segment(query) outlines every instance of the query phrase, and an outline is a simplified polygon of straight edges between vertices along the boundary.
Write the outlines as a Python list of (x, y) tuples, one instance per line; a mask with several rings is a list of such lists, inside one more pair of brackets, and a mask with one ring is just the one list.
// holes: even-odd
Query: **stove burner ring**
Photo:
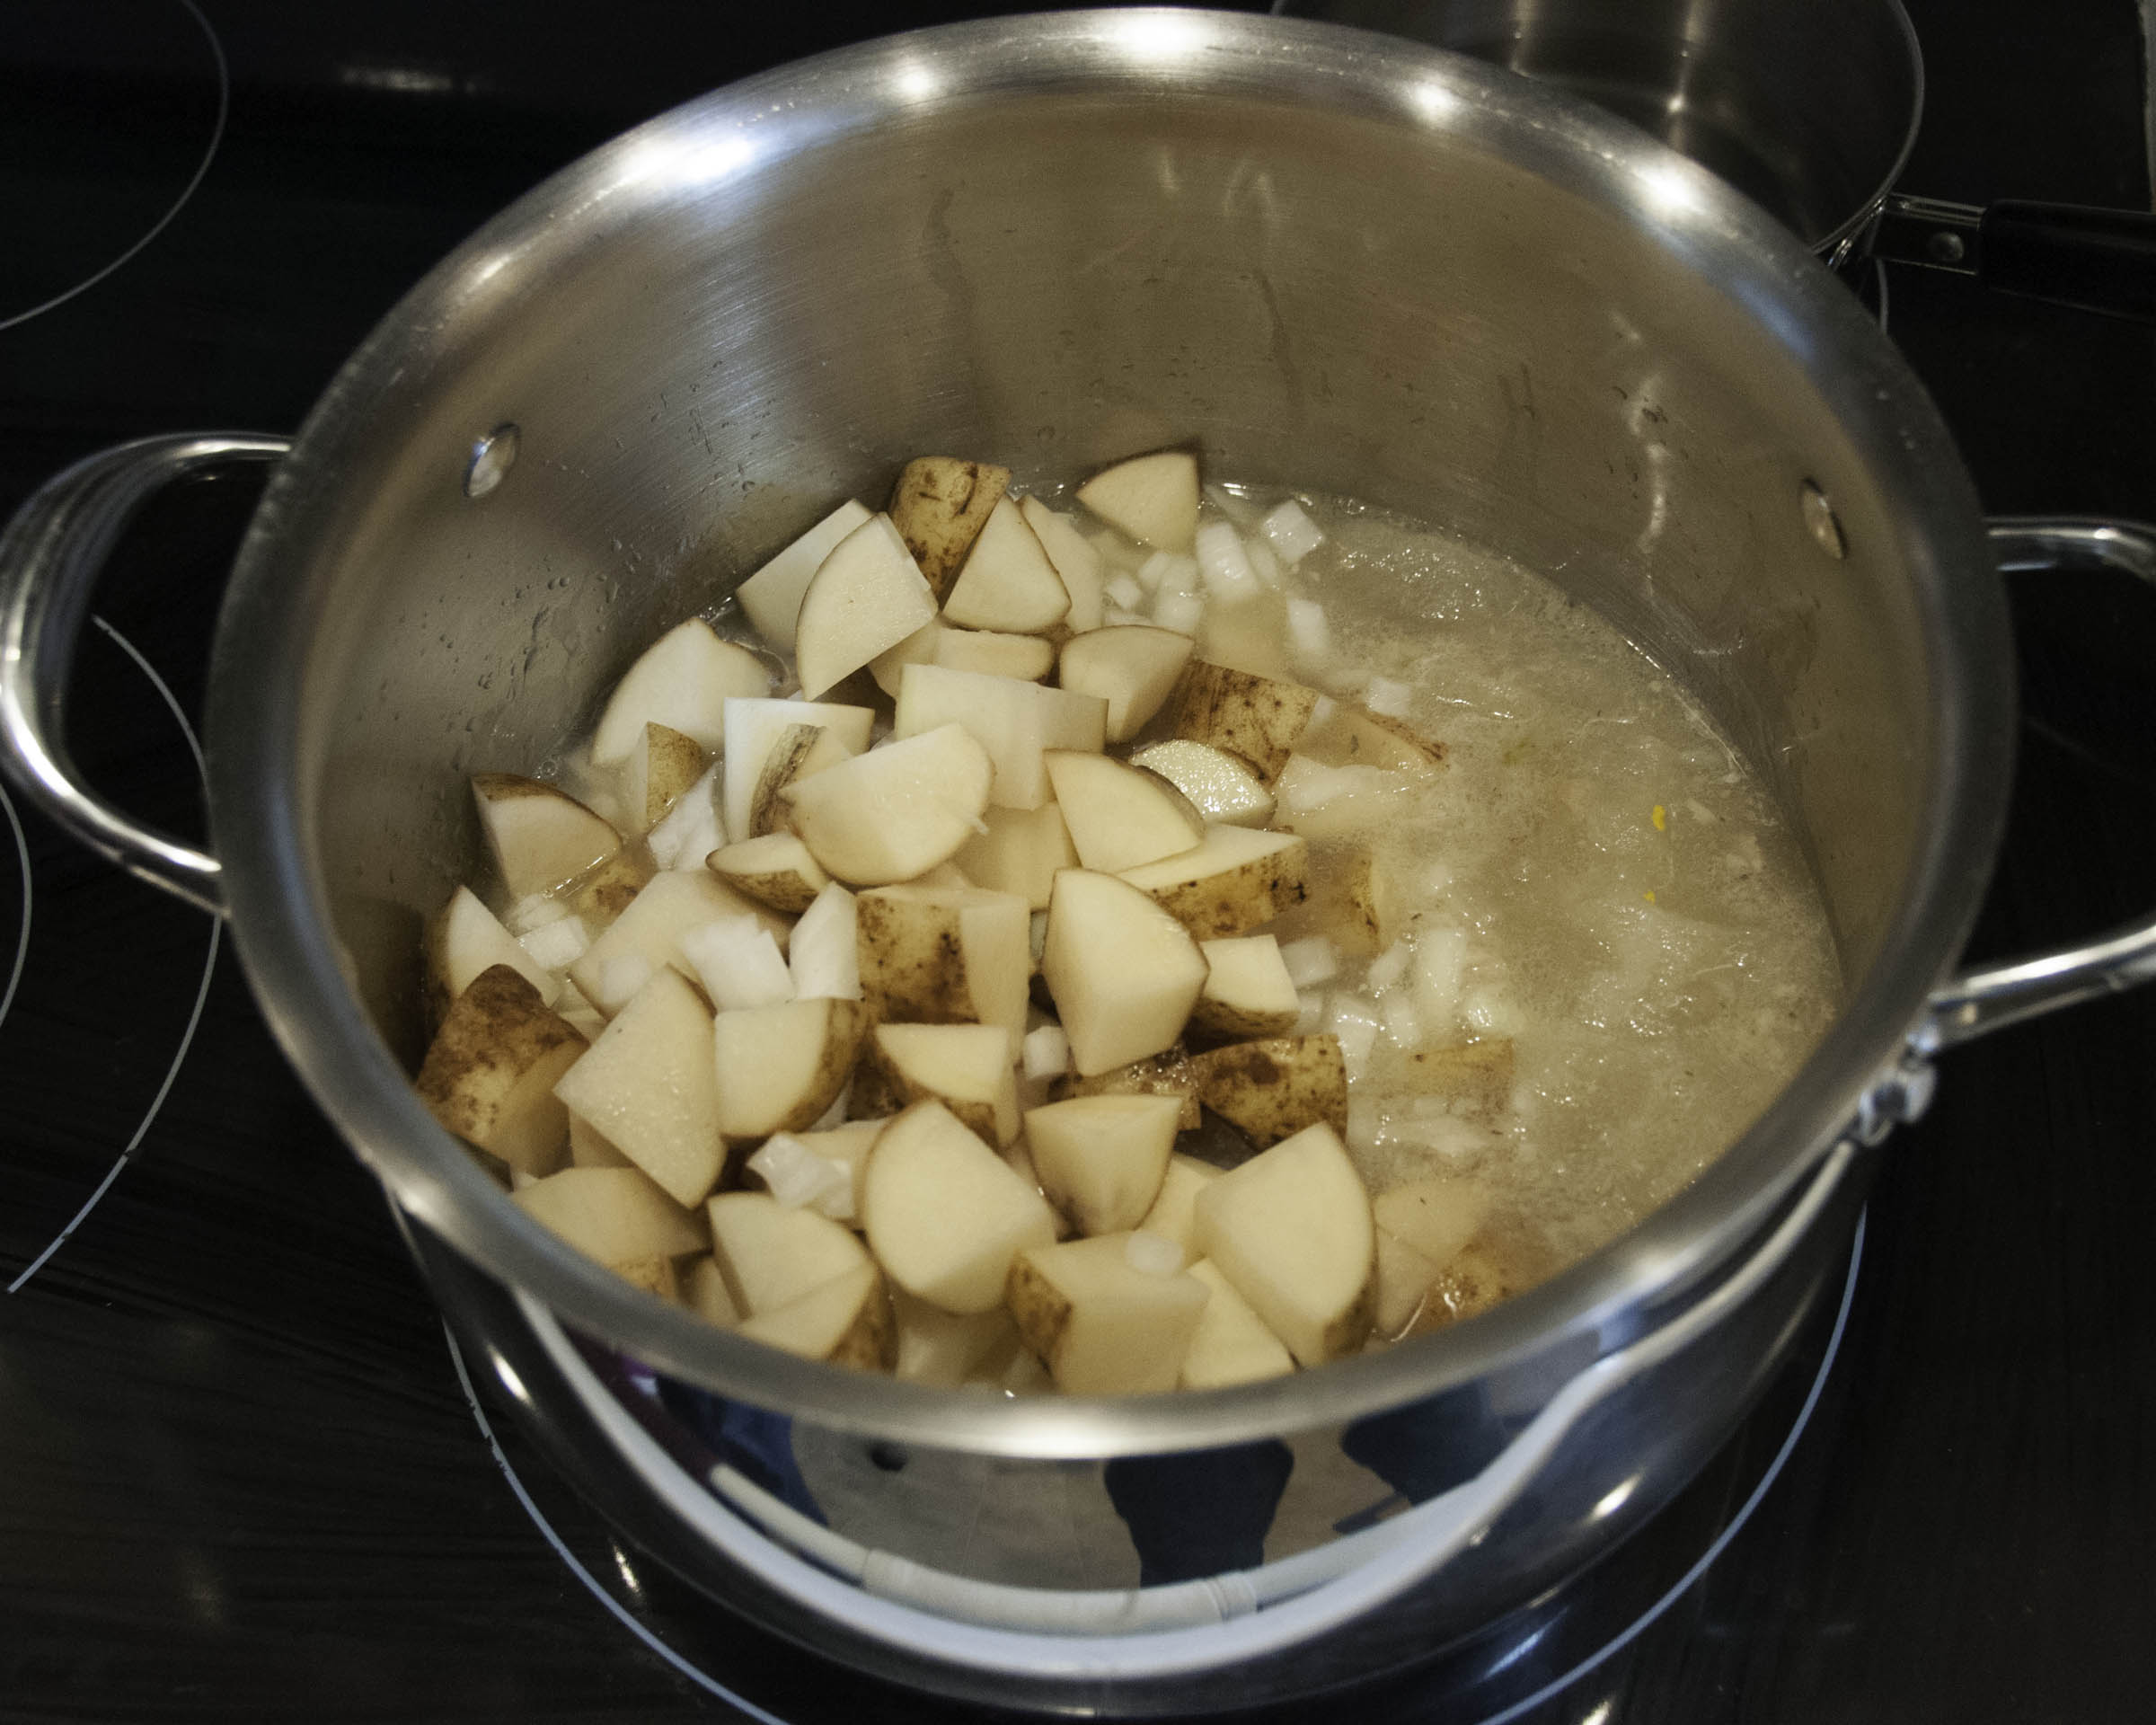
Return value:
[[(180, 1042), (140, 1122), (114, 1163), (67, 1223), (5, 1287), (8, 1296), (20, 1292), (85, 1221), (138, 1151), (157, 1118), (190, 1051), (206, 1005), (221, 944), (222, 919), (213, 917), (199, 982)], [(0, 785), (0, 801), (13, 833), (21, 873), (21, 921), (13, 964), (4, 995), (0, 995), (0, 1027), (13, 1006), (29, 949), (33, 904), (33, 882), (26, 836), (13, 802)], [(207, 792), (206, 763), (197, 735), (167, 683), (140, 650), (101, 615), (92, 620), (140, 669), (167, 706), (185, 739), (206, 797)]]
[(203, 155), (175, 199), (146, 232), (82, 281), (19, 313), (0, 317), (0, 332), (6, 331), (55, 309), (92, 288), (125, 266), (158, 237), (193, 198), (220, 149), (230, 105), (230, 69), (221, 40), (195, 0), (177, 0), (200, 30), (214, 59), (217, 86), (216, 115)]
[[(1559, 1676), (1482, 1719), (1480, 1725), (1509, 1725), (1582, 1680), (1642, 1635), (1703, 1577), (1751, 1518), (1779, 1478), (1811, 1419), (1840, 1352), (1863, 1260), (1869, 1210), (1859, 1212), (1839, 1306), (1819, 1364), (1788, 1433), (1752, 1491), (1706, 1548), (1683, 1574), (1626, 1627)], [(443, 1331), (455, 1374), (479, 1430), (516, 1499), (565, 1566), (615, 1619), (675, 1670), (760, 1725), (789, 1725), (788, 1721), (756, 1704), (697, 1666), (632, 1614), (578, 1557), (543, 1514), (511, 1464), (479, 1399), (461, 1349), (446, 1323)]]

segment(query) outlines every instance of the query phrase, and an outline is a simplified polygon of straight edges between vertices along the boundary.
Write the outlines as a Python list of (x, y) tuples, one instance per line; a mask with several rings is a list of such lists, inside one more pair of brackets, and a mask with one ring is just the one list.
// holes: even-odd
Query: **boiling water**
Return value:
[[(1603, 618), (1530, 571), (1427, 529), (1347, 505), (1304, 502), (1328, 538), (1286, 577), (1287, 591), (1323, 605), (1329, 648), (1293, 645), (1284, 594), (1206, 620), (1200, 653), (1371, 701), (1448, 747), (1447, 768), (1419, 788), (1326, 808), (1343, 836), (1312, 840), (1314, 871), (1339, 870), (1360, 845), (1409, 911), (1401, 950), (1347, 960), (1303, 1016), (1370, 1043), (1351, 1090), (1350, 1145), (1374, 1191), (1433, 1171), (1475, 1174), (1494, 1191), (1494, 1229), (1522, 1246), (1529, 1274), (1546, 1273), (1596, 1247), (1674, 1194), (1737, 1137), (1789, 1079), (1833, 1016), (1840, 984), (1825, 910), (1790, 831), (1756, 779), (1675, 683)], [(1427, 1044), (1510, 1037), (1515, 1062), (1511, 1106), (1478, 1115), (1404, 1092), (1405, 1035)], [(1277, 927), (1283, 941), (1339, 923), (1324, 890)]]

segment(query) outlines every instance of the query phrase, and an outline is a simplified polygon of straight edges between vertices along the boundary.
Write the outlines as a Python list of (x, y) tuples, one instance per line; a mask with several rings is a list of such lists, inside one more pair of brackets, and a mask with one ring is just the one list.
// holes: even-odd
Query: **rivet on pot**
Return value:
[(517, 458), (520, 435), (517, 425), (507, 421), (474, 441), (464, 480), (464, 493), (471, 499), (482, 498), (498, 488)]
[(1829, 555), (1838, 560), (1845, 557), (1846, 546), (1843, 533), (1833, 506), (1816, 484), (1807, 479), (1800, 489), (1801, 510), (1805, 523), (1814, 539)]

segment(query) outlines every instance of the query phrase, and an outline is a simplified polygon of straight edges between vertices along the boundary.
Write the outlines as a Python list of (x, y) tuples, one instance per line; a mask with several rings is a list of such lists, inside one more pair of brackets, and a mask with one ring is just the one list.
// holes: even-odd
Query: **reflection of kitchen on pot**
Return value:
[[(853, 48), (720, 92), (606, 146), (498, 217), (411, 293), (351, 359), (295, 439), (178, 435), (115, 448), (52, 480), (0, 540), (0, 712), (13, 781), (91, 845), (229, 919), (264, 1012), (314, 1094), (387, 1190), (463, 1349), (591, 1499), (711, 1597), (851, 1665), (958, 1697), (1134, 1712), (1270, 1700), (1447, 1644), (1586, 1565), (1671, 1499), (1746, 1412), (1836, 1280), (1883, 1139), (1926, 1105), (1941, 1047), (2143, 978), (2156, 924), (2030, 960), (1956, 972), (2002, 822), (2014, 703), (2001, 569), (2156, 568), (2145, 530), (2090, 521), (1984, 523), (1944, 427), (1879, 327), (1813, 254), (1867, 245), (1917, 106), (1912, 48), (1888, 142), (1777, 221), (1706, 170), (1592, 107), (1475, 61), (1295, 20), (1137, 11), (991, 22)], [(210, 845), (200, 852), (146, 830), (78, 782), (59, 739), (63, 679), (91, 582), (125, 518), (173, 474), (231, 459), (277, 463), (220, 616), (209, 703)]]

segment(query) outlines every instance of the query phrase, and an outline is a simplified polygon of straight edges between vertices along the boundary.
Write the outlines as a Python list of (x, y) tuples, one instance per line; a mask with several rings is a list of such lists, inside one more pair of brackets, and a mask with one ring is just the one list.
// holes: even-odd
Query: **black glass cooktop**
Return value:
[[(65, 842), (11, 795), (0, 809), (0, 1720), (923, 1720), (950, 1716), (713, 1614), (585, 1507), (467, 1383), (372, 1182), (341, 1148), (276, 1053), (214, 924)], [(1593, 1575), (1428, 1668), (1291, 1715), (1533, 1721), (2080, 1721), (2145, 1717), (2156, 1684), (2148, 1556), (2156, 1536), (2156, 1282), (2146, 1239), (2156, 1206), (2156, 997), (2131, 995), (2016, 1030), (1947, 1058), (1931, 1114), (1890, 1146), (1847, 1283), (1752, 1421), (1680, 1499)], [(185, 428), (292, 429), (342, 358), (407, 285), (489, 213), (614, 132), (718, 83), (834, 43), (988, 8), (753, 9), (698, 0), (464, 4), (450, 0), (11, 0), (0, 9), (0, 510), (69, 460), (125, 437)], [(1976, 942), (2000, 954), (2118, 921), (2156, 895), (2156, 596), (2059, 579), (2016, 593), (2027, 690), (2012, 831)], [(2156, 334), (1902, 271), (1888, 280), (1889, 326), (1940, 402), (1993, 510), (2156, 515)], [(2134, 0), (1922, 0), (1931, 102), (1909, 186), (1944, 198), (2040, 197), (2149, 208), (2143, 48)], [(123, 546), (81, 652), (71, 735), (96, 781), (128, 805), (181, 832), (200, 828), (191, 727), (218, 584), (260, 480), (192, 482), (158, 502)]]

